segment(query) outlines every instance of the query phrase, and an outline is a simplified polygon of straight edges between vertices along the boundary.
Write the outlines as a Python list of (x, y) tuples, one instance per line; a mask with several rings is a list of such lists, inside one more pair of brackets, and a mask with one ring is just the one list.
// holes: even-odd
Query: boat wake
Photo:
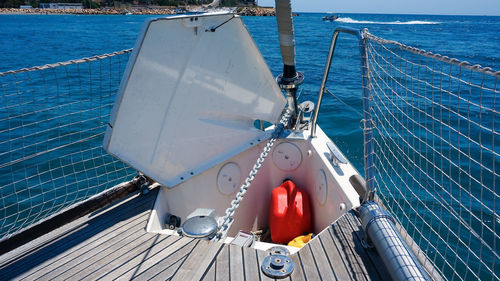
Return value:
[(427, 24), (440, 24), (440, 22), (426, 21), (392, 21), (388, 22), (368, 21), (363, 21), (355, 20), (349, 17), (340, 17), (334, 21), (338, 22), (349, 23), (376, 24), (383, 24), (406, 25)]

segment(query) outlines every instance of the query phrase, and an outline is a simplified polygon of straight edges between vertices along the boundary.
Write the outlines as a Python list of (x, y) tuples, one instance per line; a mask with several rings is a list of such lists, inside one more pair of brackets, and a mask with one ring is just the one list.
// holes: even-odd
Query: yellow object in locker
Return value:
[(313, 233), (310, 233), (310, 234), (299, 236), (295, 238), (287, 244), (289, 245), (287, 246), (291, 246), (299, 248), (303, 247), (306, 243), (310, 241), (312, 238)]

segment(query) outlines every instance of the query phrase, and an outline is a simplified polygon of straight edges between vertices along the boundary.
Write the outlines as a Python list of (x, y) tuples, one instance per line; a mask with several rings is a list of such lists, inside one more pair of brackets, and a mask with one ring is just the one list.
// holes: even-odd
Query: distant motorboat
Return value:
[(334, 21), (338, 19), (340, 17), (336, 15), (326, 15), (328, 16), (323, 16), (322, 19), (324, 21)]
[(176, 15), (182, 14), (186, 14), (186, 9), (177, 8), (173, 10), (174, 14), (178, 14)]
[(202, 9), (187, 9), (177, 8), (179, 9), (174, 9), (174, 13), (178, 15), (195, 15), (204, 13), (209, 12), (209, 10), (201, 8)]

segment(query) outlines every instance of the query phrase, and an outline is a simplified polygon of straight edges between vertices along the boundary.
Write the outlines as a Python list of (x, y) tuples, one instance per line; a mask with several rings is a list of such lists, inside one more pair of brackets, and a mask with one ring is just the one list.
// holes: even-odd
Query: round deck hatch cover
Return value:
[(286, 248), (282, 246), (274, 246), (267, 251), (269, 251), (271, 255), (284, 255), (286, 256), (290, 254), (289, 250)]
[(195, 238), (202, 238), (207, 237), (215, 233), (217, 229), (217, 224), (216, 220), (212, 217), (208, 216), (195, 216), (185, 221), (182, 227), (182, 232), (184, 236)]
[(294, 269), (294, 265), (292, 261), (289, 257), (282, 255), (270, 255), (265, 258), (262, 263), (261, 269), (266, 276), (273, 278), (280, 279), (285, 278), (291, 275)]

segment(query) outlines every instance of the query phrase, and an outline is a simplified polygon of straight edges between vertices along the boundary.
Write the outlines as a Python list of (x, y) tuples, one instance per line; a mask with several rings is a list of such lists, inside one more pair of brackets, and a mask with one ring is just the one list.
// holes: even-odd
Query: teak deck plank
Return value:
[(330, 231), (331, 226), (322, 232), (317, 238), (323, 248), (328, 260), (329, 265), (332, 269), (335, 275), (338, 280), (352, 280), (351, 276), (347, 271), (346, 261), (342, 259), (339, 246), (339, 242), (335, 241), (332, 237)]
[[(290, 277), (291, 280), (294, 281), (307, 280), (305, 274), (304, 275), (303, 265), (297, 254), (294, 254), (290, 256), (290, 257), (294, 264), (294, 269)], [(276, 279), (272, 279), (270, 280), (274, 280)]]
[(301, 267), (304, 273), (304, 276), (306, 280), (321, 280), (318, 269), (314, 261), (314, 259), (311, 253), (308, 248), (308, 246), (304, 246), (297, 254), (300, 262), (302, 265)]
[(271, 278), (267, 276), (261, 271), (260, 267), (262, 263), (265, 258), (265, 257), (269, 256), (269, 252), (263, 251), (258, 250), (257, 252), (257, 256), (259, 269), (260, 277), (262, 281), (267, 281), (276, 280), (275, 278)]
[(217, 255), (224, 244), (220, 243), (215, 243), (204, 240), (200, 240), (199, 243), (193, 251), (189, 256), (185, 262), (185, 265), (179, 268), (179, 272), (176, 274), (172, 280), (178, 280), (182, 281), (189, 280), (198, 280), (202, 279), (211, 264), (213, 260)]
[(251, 248), (245, 247), (242, 248), (244, 264), (245, 272), (245, 280), (259, 280), (260, 278), (260, 265), (257, 260), (257, 250)]
[(197, 245), (200, 241), (193, 240), (181, 248), (177, 248), (173, 253), (166, 258), (160, 260), (152, 266), (148, 268), (141, 273), (135, 276), (131, 279), (138, 280), (149, 280), (160, 274), (162, 276), (166, 275), (170, 273), (169, 278), (175, 273), (179, 266), (186, 258)]
[(219, 254), (216, 259), (215, 266), (215, 280), (229, 280), (229, 248), (226, 244), (221, 250)]
[[(376, 269), (376, 273), (380, 278), (378, 279), (382, 280), (387, 279), (390, 275), (382, 261), (382, 260), (374, 250), (375, 249), (365, 249), (367, 256), (372, 263), (372, 266), (367, 266), (368, 270), (372, 269)], [(361, 242), (364, 238), (364, 233), (362, 229), (361, 225), (354, 215), (350, 216), (346, 216), (346, 220), (352, 228), (359, 244), (361, 244)]]
[[(103, 213), (99, 220), (92, 224), (88, 223), (85, 217), (69, 224), (71, 227), (62, 230), (58, 229), (36, 240), (31, 244), (35, 244), (34, 248), (23, 249), (19, 249), (17, 260), (15, 259), (10, 263), (22, 262), (23, 268), (33, 268), (25, 273), (27, 277), (31, 273), (35, 273), (39, 274), (41, 269), (45, 269), (45, 265), (52, 264), (58, 260), (63, 260), (74, 252), (80, 253), (83, 248), (93, 246), (92, 242), (110, 234), (119, 235), (115, 231), (120, 227), (134, 223), (138, 224), (144, 221), (145, 217), (145, 213), (132, 214), (124, 209), (124, 205), (135, 210), (140, 211), (147, 201), (134, 200), (133, 202), (128, 202), (124, 199), (124, 203), (113, 206), (115, 212)], [(37, 255), (27, 255), (32, 251), (36, 250), (39, 239), (44, 247), (36, 251)], [(5, 256), (7, 260), (11, 261), (10, 252), (0, 257), (0, 265), (5, 262), (2, 258)], [(2, 273), (7, 277), (11, 272), (7, 267)], [(10, 269), (18, 270), (17, 266), (11, 266)], [(34, 280), (31, 276), (29, 279)], [(0, 268), (4, 268), (3, 264)]]
[[(340, 248), (339, 254), (344, 261), (344, 264), (348, 273), (351, 275), (351, 280), (368, 280), (366, 276), (366, 271), (362, 265), (362, 261), (359, 257), (357, 253), (353, 250), (354, 246), (353, 242), (348, 239), (351, 237), (345, 237), (343, 232), (341, 228), (337, 224), (333, 224), (331, 228), (328, 229), (330, 234), (332, 238), (335, 237)], [(341, 221), (340, 219), (337, 223)]]
[(78, 274), (78, 278), (80, 278), (83, 280), (95, 280), (101, 276), (106, 274), (116, 268), (125, 267), (129, 260), (133, 259), (137, 256), (149, 250), (154, 246), (162, 242), (170, 240), (171, 236), (163, 237), (159, 235), (155, 235), (150, 240), (141, 242), (138, 246), (133, 245), (133, 252), (130, 248), (126, 247), (119, 249), (114, 250), (114, 252), (110, 254), (106, 260), (101, 260), (97, 262), (90, 267), (86, 268), (85, 272), (89, 271), (89, 273), (85, 275), (83, 274)]
[(229, 251), (230, 275), (230, 279), (235, 280), (244, 280), (245, 278), (245, 268), (244, 264), (242, 247), (234, 245), (229, 245)]
[(313, 258), (319, 274), (322, 280), (338, 280), (333, 271), (329, 263), (329, 260), (325, 253), (318, 236), (310, 241), (305, 247), (310, 251)]
[[(142, 228), (139, 224), (138, 226), (130, 229), (131, 235), (126, 236), (119, 240), (112, 239), (104, 241), (102, 244), (81, 255), (74, 259), (70, 260), (62, 266), (54, 268), (54, 270), (40, 277), (43, 281), (45, 278), (50, 279), (54, 277), (60, 279), (67, 280), (72, 276), (82, 274), (83, 270), (88, 270), (90, 271), (126, 252), (129, 247), (133, 247), (144, 241), (139, 240), (141, 234), (137, 232)], [(89, 261), (91, 262), (84, 262)]]
[[(152, 192), (146, 196), (132, 195), (104, 209), (86, 216), (0, 257), (0, 276), (4, 279), (44, 280), (48, 279), (119, 280), (250, 280), (268, 281), (277, 279), (267, 277), (260, 269), (261, 263), (269, 253), (265, 251), (183, 237), (149, 233), (145, 229), (157, 192)], [(359, 221), (351, 211), (331, 225), (297, 253), (289, 256), (294, 263), (295, 269), (291, 276), (285, 279), (290, 281), (313, 280), (380, 280), (388, 276), (380, 261), (376, 252), (362, 248), (361, 243), (363, 236)]]
[(215, 277), (216, 271), (216, 263), (217, 262), (213, 261), (210, 267), (205, 275), (202, 280), (205, 281), (215, 281), (216, 275)]
[(349, 216), (344, 216), (339, 220), (337, 225), (341, 228), (347, 241), (352, 244), (350, 248), (354, 255), (357, 259), (363, 272), (364, 277), (368, 280), (381, 280), (376, 268), (373, 265), (368, 255), (368, 249), (363, 247), (361, 241), (353, 228), (348, 220)]
[(170, 280), (179, 270), (186, 261), (187, 259), (200, 244), (200, 241), (193, 241), (193, 242), (173, 253), (169, 258), (162, 260), (162, 263), (158, 266), (151, 267), (147, 272), (150, 273), (154, 273), (154, 275), (147, 274), (135, 279), (140, 280)]
[(167, 245), (164, 245), (168, 242), (158, 244), (152, 247), (150, 251), (146, 253), (137, 256), (133, 259), (131, 259), (119, 267), (117, 267), (110, 271), (105, 275), (99, 278), (105, 279), (107, 274), (110, 279), (114, 279), (129, 280), (140, 274), (146, 270), (156, 265), (160, 261), (166, 258), (182, 247), (189, 243), (192, 243), (193, 240), (188, 238), (183, 238), (171, 236), (176, 241), (170, 240), (167, 242), (174, 241)]
[[(25, 278), (33, 280), (40, 278), (44, 275), (49, 273), (56, 268), (62, 268), (66, 266), (69, 262), (74, 260), (91, 251), (101, 246), (105, 241), (109, 241), (132, 230), (136, 227), (136, 229), (140, 229), (141, 225), (141, 221), (142, 217), (137, 220), (133, 220), (122, 228), (118, 229), (113, 229), (116, 231), (113, 233), (109, 233), (97, 239), (84, 241), (74, 247), (70, 248), (67, 252), (49, 259), (33, 269), (33, 270), (27, 272)], [(38, 267), (38, 270), (34, 269)], [(63, 245), (59, 247), (64, 247)]]

